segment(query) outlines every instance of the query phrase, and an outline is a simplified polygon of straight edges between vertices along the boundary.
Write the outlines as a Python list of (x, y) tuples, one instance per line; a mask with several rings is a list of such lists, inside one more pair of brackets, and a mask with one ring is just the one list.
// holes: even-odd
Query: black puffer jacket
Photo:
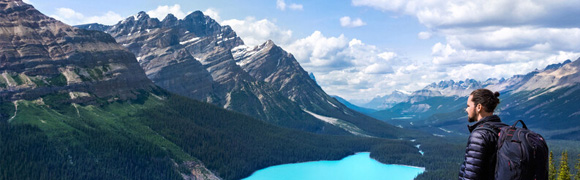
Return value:
[(460, 180), (490, 180), (494, 179), (494, 175), (496, 159), (496, 151), (498, 135), (487, 129), (477, 127), (483, 127), (487, 124), (498, 128), (502, 126), (500, 118), (495, 115), (481, 118), (478, 122), (471, 126), (468, 125), (468, 128), (471, 133), (466, 147), (465, 158), (460, 170), (459, 177)]

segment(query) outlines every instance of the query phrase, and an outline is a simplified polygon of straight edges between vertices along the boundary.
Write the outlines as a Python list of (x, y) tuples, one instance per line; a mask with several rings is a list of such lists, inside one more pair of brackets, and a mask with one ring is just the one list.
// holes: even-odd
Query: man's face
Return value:
[(477, 121), (477, 117), (476, 106), (472, 100), (473, 95), (470, 95), (467, 101), (467, 106), (466, 111), (468, 115), (468, 122), (475, 122)]

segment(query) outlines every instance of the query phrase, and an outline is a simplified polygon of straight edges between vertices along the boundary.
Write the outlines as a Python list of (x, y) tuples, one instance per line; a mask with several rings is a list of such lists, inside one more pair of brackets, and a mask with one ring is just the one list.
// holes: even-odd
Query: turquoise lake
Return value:
[(336, 180), (355, 180), (359, 179), (370, 180), (411, 180), (424, 171), (423, 168), (398, 165), (383, 164), (371, 158), (369, 152), (352, 155), (338, 161), (319, 161), (272, 166), (255, 172), (249, 177), (243, 180), (325, 180), (329, 179)]

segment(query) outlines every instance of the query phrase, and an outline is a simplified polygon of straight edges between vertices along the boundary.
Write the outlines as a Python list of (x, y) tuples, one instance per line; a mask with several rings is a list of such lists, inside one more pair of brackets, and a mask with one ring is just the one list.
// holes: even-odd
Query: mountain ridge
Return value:
[(464, 105), (470, 92), (479, 88), (487, 88), (491, 90), (500, 92), (500, 103), (496, 111), (508, 124), (518, 119), (523, 119), (529, 127), (541, 133), (547, 138), (564, 139), (573, 139), (580, 138), (579, 120), (578, 105), (571, 102), (580, 98), (580, 74), (578, 70), (580, 66), (580, 58), (574, 61), (567, 60), (563, 62), (546, 66), (543, 70), (536, 70), (523, 75), (516, 75), (507, 79), (489, 79), (483, 82), (472, 80), (469, 86), (465, 82), (445, 81), (431, 84), (424, 89), (414, 92), (408, 101), (399, 103), (388, 109), (368, 114), (376, 118), (397, 125), (419, 129), (441, 135), (466, 135), (467, 133), (464, 127), (466, 115), (464, 111)]
[[(350, 109), (325, 93), (299, 64), (292, 55), (270, 41), (254, 47), (244, 46), (242, 41), (229, 26), (222, 26), (200, 11), (195, 11), (180, 20), (171, 15), (166, 16), (163, 21), (148, 16), (144, 11), (129, 17), (106, 30), (122, 44), (135, 54), (148, 76), (157, 85), (176, 93), (250, 115), (254, 117), (280, 125), (318, 133), (343, 134), (352, 134), (351, 129), (361, 129), (356, 134), (365, 134), (373, 136), (397, 137), (398, 128), (380, 122)], [(320, 116), (337, 118), (339, 123), (331, 124)], [(77, 26), (88, 28), (94, 25)], [(172, 64), (168, 62), (178, 61)]]

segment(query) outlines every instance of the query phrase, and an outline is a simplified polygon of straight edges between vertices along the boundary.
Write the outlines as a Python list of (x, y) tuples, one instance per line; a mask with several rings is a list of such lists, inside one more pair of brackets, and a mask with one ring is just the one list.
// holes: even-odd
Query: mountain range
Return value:
[(81, 25), (76, 27), (92, 30), (99, 30), (109, 33), (120, 43), (136, 55), (137, 59), (147, 75), (156, 85), (175, 93), (232, 110), (278, 125), (311, 132), (327, 134), (349, 134), (392, 138), (405, 134), (400, 129), (350, 109), (324, 92), (311, 76), (304, 70), (293, 56), (271, 41), (252, 47), (245, 46), (241, 38), (228, 26), (221, 26), (214, 20), (199, 11), (194, 11), (181, 20), (170, 14), (160, 21), (156, 18), (151, 18), (146, 12), (140, 12), (112, 26), (96, 24)]
[(536, 70), (524, 75), (518, 75), (505, 79), (489, 79), (485, 81), (478, 81), (470, 78), (463, 81), (443, 81), (431, 84), (402, 98), (397, 91), (392, 94), (397, 98), (384, 97), (379, 101), (385, 103), (392, 102), (389, 108), (367, 114), (371, 116), (401, 127), (407, 127), (421, 129), (440, 136), (451, 135), (467, 135), (467, 130), (465, 126), (466, 122), (465, 103), (470, 93), (475, 89), (484, 88), (500, 92), (500, 102), (495, 112), (509, 124), (521, 118), (531, 128), (541, 133), (546, 137), (556, 139), (568, 139), (575, 140), (580, 139), (580, 119), (579, 104), (574, 102), (580, 98), (580, 74), (578, 70), (580, 66), (580, 59), (575, 61), (567, 60), (561, 63), (549, 65), (541, 70)]
[[(384, 163), (403, 164), (426, 167), (429, 171), (419, 176), (425, 179), (454, 177), (456, 173), (447, 171), (454, 168), (459, 158), (445, 158), (449, 154), (461, 154), (456, 145), (417, 131), (398, 128), (350, 110), (320, 90), (305, 88), (319, 87), (298, 65), (293, 57), (269, 41), (253, 49), (240, 46), (241, 41), (226, 27), (219, 26), (198, 11), (184, 19), (175, 21), (170, 15), (162, 21), (146, 18), (145, 14), (120, 22), (116, 32), (128, 34), (117, 37), (98, 31), (72, 27), (45, 15), (21, 0), (0, 0), (0, 104), (0, 179), (241, 179), (260, 169), (274, 165), (307, 161), (339, 159), (356, 152), (367, 151), (374, 158)], [(312, 116), (306, 120), (298, 119), (287, 125), (265, 118), (260, 120), (240, 113), (225, 110), (240, 106), (254, 112), (259, 112), (269, 106), (254, 106), (253, 101), (265, 102), (274, 101), (273, 107), (291, 104), (282, 113), (301, 112), (293, 117)], [(186, 29), (172, 28), (150, 29), (158, 23), (167, 26), (187, 24)], [(191, 93), (186, 96), (178, 95), (180, 89)], [(198, 85), (198, 89), (188, 89), (191, 83)], [(203, 103), (191, 98), (202, 97)], [(148, 30), (157, 33), (144, 36)], [(141, 37), (152, 41), (138, 41)], [(290, 108), (297, 105), (298, 109), (294, 111)], [(324, 112), (329, 106), (335, 109)], [(278, 97), (269, 100), (268, 95)], [(180, 67), (189, 67), (186, 72)], [(304, 94), (306, 89), (313, 93)]]
[(371, 157), (383, 163), (419, 166), (427, 170), (416, 179), (456, 179), (458, 165), (463, 158), (464, 142), (458, 143), (454, 135), (465, 135), (465, 105), (467, 89), (485, 87), (500, 91), (502, 102), (497, 112), (507, 123), (521, 117), (533, 129), (552, 139), (578, 139), (579, 108), (578, 74), (579, 60), (550, 65), (545, 69), (506, 79), (481, 82), (472, 80), (435, 83), (420, 91), (409, 93), (401, 92), (389, 100), (377, 104), (389, 109), (380, 111), (368, 110), (363, 112), (395, 125), (389, 124), (350, 109), (344, 99), (327, 95), (317, 84), (313, 75), (306, 72), (291, 54), (270, 41), (254, 47), (245, 46), (243, 42), (229, 26), (222, 26), (198, 10), (180, 20), (170, 14), (161, 21), (141, 12), (112, 26), (93, 24), (72, 27), (45, 15), (21, 0), (0, 0), (0, 124), (0, 179), (241, 179), (260, 169), (275, 165), (320, 160), (336, 160), (357, 152), (371, 152)]

